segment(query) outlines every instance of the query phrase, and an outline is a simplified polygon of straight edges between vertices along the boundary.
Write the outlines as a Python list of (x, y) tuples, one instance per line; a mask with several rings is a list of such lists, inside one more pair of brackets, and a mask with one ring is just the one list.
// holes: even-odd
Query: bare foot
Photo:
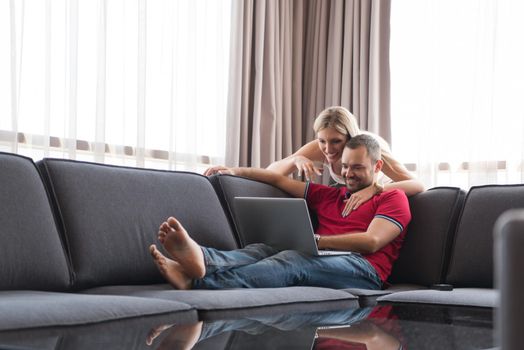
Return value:
[(192, 349), (197, 342), (201, 334), (202, 328), (202, 321), (197, 322), (197, 323), (185, 325), (163, 325), (151, 330), (146, 341), (147, 345), (151, 346), (154, 340), (163, 332), (167, 329), (172, 328), (156, 349)]
[(155, 245), (151, 245), (149, 250), (153, 258), (156, 265), (163, 276), (173, 287), (177, 289), (186, 290), (191, 288), (192, 279), (185, 273), (183, 267), (177, 262), (166, 257), (159, 251)]
[(174, 217), (170, 217), (168, 220), (160, 225), (158, 234), (158, 238), (172, 258), (181, 265), (188, 276), (195, 279), (199, 279), (205, 277), (205, 266), (203, 253), (201, 248), (189, 235), (180, 223)]

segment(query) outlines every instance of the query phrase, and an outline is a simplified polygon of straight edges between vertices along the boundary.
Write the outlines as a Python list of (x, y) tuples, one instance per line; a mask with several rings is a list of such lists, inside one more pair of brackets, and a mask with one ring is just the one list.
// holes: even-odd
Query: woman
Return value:
[[(346, 142), (353, 136), (363, 133), (367, 133), (360, 130), (355, 117), (345, 108), (340, 106), (334, 106), (326, 109), (319, 114), (315, 120), (313, 127), (317, 135), (317, 139), (306, 144), (293, 154), (268, 166), (268, 169), (287, 176), (297, 170), (300, 177), (302, 173), (307, 181), (313, 180), (316, 175), (321, 176), (324, 168), (328, 169), (333, 180), (340, 184), (346, 184), (341, 175), (342, 166), (341, 158)], [(374, 184), (352, 195), (348, 200), (343, 214), (347, 214), (381, 191), (397, 188), (403, 191), (409, 196), (424, 191), (424, 186), (410, 174), (404, 166), (391, 155), (387, 142), (377, 135), (369, 133), (376, 138), (381, 146), (383, 165), (382, 172), (392, 181), (382, 184)]]
[[(315, 120), (313, 127), (317, 135), (317, 139), (306, 144), (293, 154), (271, 164), (266, 168), (286, 176), (298, 170), (298, 176), (304, 176), (307, 181), (313, 181), (315, 176), (321, 176), (324, 168), (328, 169), (333, 180), (340, 184), (346, 184), (341, 174), (342, 169), (341, 158), (346, 142), (353, 136), (363, 133), (359, 128), (356, 119), (346, 108), (339, 106), (334, 106), (326, 109), (319, 114)], [(410, 174), (403, 165), (392, 157), (387, 142), (377, 135), (368, 133), (375, 137), (381, 146), (383, 165), (382, 172), (392, 181), (381, 184), (377, 183), (350, 195), (342, 215), (346, 216), (353, 210), (357, 209), (360, 205), (384, 190), (399, 189), (405, 192), (409, 196), (424, 191), (424, 186)], [(205, 171), (204, 175), (210, 175), (221, 171), (221, 167), (213, 167)]]

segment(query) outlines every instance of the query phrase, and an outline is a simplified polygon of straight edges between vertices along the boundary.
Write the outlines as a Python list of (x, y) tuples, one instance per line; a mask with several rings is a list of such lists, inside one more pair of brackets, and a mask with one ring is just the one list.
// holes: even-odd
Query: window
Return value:
[(230, 0), (138, 0), (134, 1), (124, 0), (24, 0), (0, 2), (0, 44), (6, 54), (0, 55), (0, 150), (15, 152), (38, 159), (47, 156), (68, 158), (135, 166), (200, 171), (212, 163), (223, 163), (225, 148), (225, 131), (231, 4)]
[(458, 186), (466, 189), (472, 186), (490, 183), (523, 183), (524, 135), (524, 112), (520, 102), (524, 93), (524, 44), (520, 33), (524, 33), (524, 3), (517, 0), (460, 0), (397, 0), (392, 2), (391, 31), (392, 146), (394, 154), (400, 161), (410, 164), (420, 178), (427, 186), (448, 185)]

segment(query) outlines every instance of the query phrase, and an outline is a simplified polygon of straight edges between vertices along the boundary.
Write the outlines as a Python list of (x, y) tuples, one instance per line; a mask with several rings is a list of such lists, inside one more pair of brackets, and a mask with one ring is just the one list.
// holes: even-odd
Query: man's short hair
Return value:
[(360, 147), (365, 147), (368, 155), (371, 159), (374, 165), (381, 157), (381, 149), (379, 144), (377, 140), (373, 136), (365, 134), (360, 134), (353, 137), (344, 145), (350, 149), (356, 149)]

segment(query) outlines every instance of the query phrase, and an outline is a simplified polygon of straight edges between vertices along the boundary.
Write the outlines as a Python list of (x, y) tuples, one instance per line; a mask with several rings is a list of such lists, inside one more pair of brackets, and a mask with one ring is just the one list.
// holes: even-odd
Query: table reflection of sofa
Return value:
[[(413, 220), (409, 226), (406, 241), (390, 279), (391, 285), (383, 291), (342, 290), (314, 287), (184, 291), (174, 290), (164, 282), (148, 253), (148, 245), (155, 243), (158, 225), (169, 216), (176, 215), (199, 244), (224, 249), (234, 249), (242, 246), (236, 230), (232, 199), (237, 196), (287, 197), (286, 193), (266, 184), (234, 176), (224, 175), (209, 178), (190, 172), (166, 171), (114, 166), (60, 159), (45, 159), (35, 163), (29, 158), (7, 153), (0, 154), (0, 331), (48, 327), (78, 326), (141, 317), (168, 317), (175, 323), (229, 319), (266, 315), (336, 310), (368, 306), (380, 302), (414, 302), (471, 305), (490, 308), (495, 305), (492, 270), (492, 230), (495, 219), (505, 210), (524, 206), (524, 185), (474, 187), (466, 194), (462, 189), (447, 187), (434, 188), (410, 198)], [(428, 289), (443, 284), (453, 284), (452, 292)]]

